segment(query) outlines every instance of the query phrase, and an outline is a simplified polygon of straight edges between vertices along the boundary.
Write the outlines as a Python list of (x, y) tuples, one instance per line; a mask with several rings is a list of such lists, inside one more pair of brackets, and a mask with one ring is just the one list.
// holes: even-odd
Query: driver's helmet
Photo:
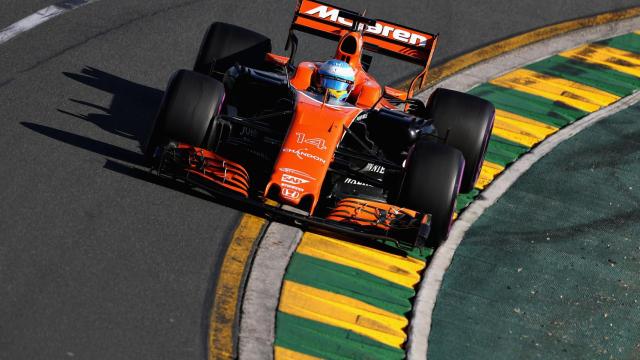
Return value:
[(327, 91), (329, 96), (340, 101), (345, 101), (353, 88), (355, 77), (355, 72), (351, 66), (347, 62), (339, 60), (333, 59), (327, 61), (321, 65), (318, 71), (320, 89), (323, 93)]

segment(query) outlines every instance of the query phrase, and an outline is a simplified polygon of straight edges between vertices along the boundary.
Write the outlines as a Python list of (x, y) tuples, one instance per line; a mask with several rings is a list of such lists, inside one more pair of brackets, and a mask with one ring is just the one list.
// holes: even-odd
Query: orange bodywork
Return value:
[[(343, 30), (341, 39), (338, 45), (334, 58), (347, 62), (355, 70), (355, 76), (354, 87), (347, 102), (354, 104), (359, 107), (368, 109), (378, 103), (383, 94), (382, 88), (372, 75), (368, 74), (363, 68), (360, 60), (362, 55), (363, 37), (361, 33), (357, 32), (351, 32)], [(308, 62), (303, 62), (298, 65), (296, 72), (291, 80), (291, 84), (298, 90), (306, 90), (316, 82), (316, 76), (320, 63)], [(351, 52), (346, 52), (342, 50), (344, 41), (351, 41), (356, 45)]]
[[(387, 107), (393, 107), (388, 102), (379, 101), (382, 96), (382, 88), (377, 81), (360, 66), (353, 66), (356, 73), (355, 78), (354, 87), (347, 102), (364, 109), (368, 109), (377, 104), (377, 108), (387, 105)], [(314, 84), (317, 71), (320, 64), (312, 62), (303, 62), (298, 65), (296, 72), (290, 81), (295, 88), (301, 91), (306, 90)]]
[(373, 227), (381, 230), (388, 231), (394, 226), (394, 222), (398, 220), (402, 217), (409, 217), (418, 221), (423, 221), (422, 219), (418, 219), (419, 213), (415, 211), (384, 203), (354, 198), (346, 198), (339, 201), (336, 207), (330, 213), (326, 219), (366, 227)]
[[(346, 61), (355, 67), (354, 62), (360, 63), (361, 51), (365, 48), (371, 51), (375, 52), (423, 66), (423, 70), (415, 76), (406, 92), (405, 99), (413, 96), (415, 89), (425, 85), (429, 67), (438, 42), (438, 35), (422, 31), (383, 20), (377, 19), (370, 25), (359, 24), (356, 29), (352, 20), (340, 16), (341, 8), (320, 1), (310, 0), (300, 0), (291, 25), (291, 30), (298, 30), (321, 36), (329, 39), (341, 41), (335, 58)], [(357, 54), (341, 54), (342, 43), (345, 39), (348, 32), (359, 34), (357, 50)]]
[(266, 61), (277, 65), (284, 66), (289, 62), (289, 57), (287, 57), (271, 53), (267, 53), (265, 57)]
[[(317, 87), (317, 73), (321, 62), (302, 62), (297, 65), (289, 81), (297, 93), (292, 119), (276, 160), (269, 180), (264, 190), (264, 198), (299, 207), (313, 214), (319, 200), (323, 184), (336, 150), (350, 125), (364, 111), (383, 108), (396, 109), (383, 95), (385, 93), (394, 99), (405, 100), (412, 95), (414, 85), (420, 80), (424, 81), (437, 41), (438, 36), (381, 20), (357, 26), (351, 20), (340, 17), (341, 9), (318, 1), (301, 0), (294, 16), (291, 30), (300, 30), (339, 41), (334, 58), (349, 63), (355, 72), (355, 82), (346, 104), (337, 105), (308, 90)], [(415, 218), (418, 214), (414, 211), (378, 202), (349, 198), (339, 201), (338, 207), (330, 213), (329, 219), (388, 230), (397, 219)], [(423, 70), (414, 80), (406, 92), (387, 87), (383, 88), (363, 67), (361, 61), (364, 48), (423, 66)], [(229, 161), (207, 150), (194, 147), (189, 150), (203, 161), (191, 163), (187, 171), (212, 181), (245, 196), (249, 195), (249, 178), (247, 172), (238, 164)], [(291, 58), (268, 53), (265, 59), (269, 63), (289, 68)]]
[[(374, 26), (361, 25), (364, 43), (371, 48), (375, 48), (377, 52), (421, 65), (425, 64), (431, 56), (435, 47), (436, 35), (403, 26), (387, 21), (377, 19)], [(316, 34), (337, 40), (343, 35), (342, 31), (351, 29), (353, 21), (340, 17), (338, 12), (342, 9), (335, 6), (318, 1), (308, 0), (301, 0), (295, 15), (291, 28)]]
[(291, 205), (297, 205), (306, 197), (311, 197), (310, 206), (308, 210), (312, 213), (316, 206), (322, 185), (329, 166), (333, 159), (333, 155), (344, 134), (344, 128), (349, 127), (352, 121), (363, 111), (358, 107), (348, 106), (330, 105), (314, 98), (303, 91), (299, 91), (294, 115), (288, 132), (274, 166), (271, 178), (265, 189), (265, 194), (269, 194), (275, 185), (278, 189), (280, 200)]
[[(435, 44), (435, 37), (431, 34), (411, 32), (420, 42), (412, 45), (408, 39), (406, 45), (375, 36), (374, 31), (353, 31), (344, 29), (345, 22), (340, 26), (313, 17), (314, 9), (327, 5), (318, 2), (303, 0), (293, 24), (299, 28), (312, 27), (318, 31), (327, 32), (339, 38), (335, 58), (347, 62), (355, 70), (355, 79), (353, 88), (345, 106), (329, 104), (308, 93), (309, 88), (317, 85), (317, 73), (321, 63), (311, 62), (299, 63), (289, 83), (297, 90), (297, 101), (291, 123), (264, 194), (284, 203), (297, 206), (306, 198), (305, 207), (312, 215), (317, 204), (323, 183), (335, 150), (344, 136), (345, 130), (362, 111), (380, 107), (395, 108), (390, 102), (383, 98), (383, 88), (373, 77), (365, 71), (361, 63), (362, 54), (365, 44), (379, 46), (391, 52), (397, 52), (406, 60), (425, 64), (425, 72)], [(409, 94), (388, 87), (391, 96), (405, 100)], [(267, 54), (267, 60), (273, 63), (283, 63), (286, 58)], [(396, 30), (409, 34), (408, 29), (394, 25)], [(381, 22), (383, 28), (391, 23)]]
[[(383, 92), (381, 85), (369, 74), (364, 70), (360, 61), (362, 53), (363, 38), (361, 33), (341, 30), (342, 36), (335, 58), (348, 62), (355, 71), (354, 87), (345, 106), (335, 105), (321, 101), (306, 91), (316, 84), (318, 70), (321, 63), (303, 62), (296, 67), (296, 71), (289, 81), (298, 92), (297, 101), (291, 124), (274, 167), (271, 178), (265, 189), (265, 194), (273, 194), (273, 186), (278, 187), (279, 201), (296, 206), (306, 197), (311, 197), (309, 210), (312, 214), (317, 204), (323, 181), (333, 158), (333, 154), (343, 137), (345, 130), (362, 111), (375, 107), (393, 107), (390, 103), (382, 98)], [(348, 53), (341, 50), (343, 41), (354, 41), (356, 45), (354, 51)], [(272, 62), (275, 60), (273, 56), (269, 56)]]
[(188, 166), (185, 170), (187, 174), (197, 176), (212, 182), (247, 197), (249, 196), (249, 174), (241, 165), (226, 159), (214, 152), (184, 144), (179, 144), (175, 149), (187, 151), (189, 157)]

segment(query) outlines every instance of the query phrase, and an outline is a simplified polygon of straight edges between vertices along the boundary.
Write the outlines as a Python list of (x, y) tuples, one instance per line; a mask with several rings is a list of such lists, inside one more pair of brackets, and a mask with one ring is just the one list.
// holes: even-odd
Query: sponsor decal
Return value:
[(307, 152), (308, 148), (298, 149), (297, 150), (286, 148), (282, 148), (282, 152), (295, 154), (300, 160), (304, 160), (306, 158), (314, 160), (319, 162), (323, 164), (323, 165), (326, 164), (326, 160), (316, 155), (311, 154)]
[(285, 184), (287, 183), (282, 183), (279, 185), (283, 188), (287, 188), (295, 190), (300, 192), (304, 192), (305, 190), (302, 188), (293, 185)]
[(287, 183), (297, 185), (307, 183), (310, 181), (301, 178), (286, 174), (283, 174), (281, 180), (282, 183)]
[(348, 178), (347, 177), (344, 181), (345, 184), (356, 185), (360, 186), (373, 187), (372, 185), (358, 181), (354, 179)]
[(302, 144), (308, 144), (313, 146), (319, 149), (320, 150), (326, 150), (326, 143), (325, 139), (319, 138), (312, 138), (310, 139), (306, 137), (306, 134), (297, 131), (296, 135), (297, 139), (297, 143)]
[(240, 133), (240, 136), (246, 136), (254, 138), (258, 136), (258, 132), (256, 129), (244, 126), (243, 126)]
[(379, 174), (383, 174), (385, 173), (385, 169), (384, 167), (379, 165), (375, 165), (371, 163), (368, 163), (366, 167), (365, 166), (364, 171), (374, 172)]
[(356, 117), (354, 121), (358, 121), (363, 120), (368, 118), (368, 113), (364, 112), (366, 113), (362, 113)]
[(296, 169), (286, 168), (279, 168), (280, 171), (286, 173), (290, 174), (294, 174), (298, 176), (304, 177), (311, 180), (316, 180), (315, 178), (304, 172)]
[[(367, 26), (364, 30), (365, 32), (390, 38), (402, 42), (419, 46), (426, 46), (427, 38), (420, 34), (413, 33), (406, 29), (396, 28), (388, 24), (382, 24), (378, 23), (373, 26)], [(327, 19), (332, 22), (341, 24), (350, 27), (352, 26), (352, 21), (341, 17), (339, 17), (339, 10), (334, 8), (330, 9), (327, 5), (322, 5), (304, 12), (308, 15), (313, 15), (321, 19)]]
[(286, 198), (293, 199), (298, 199), (300, 196), (300, 192), (287, 188), (282, 188), (281, 191), (281, 195)]

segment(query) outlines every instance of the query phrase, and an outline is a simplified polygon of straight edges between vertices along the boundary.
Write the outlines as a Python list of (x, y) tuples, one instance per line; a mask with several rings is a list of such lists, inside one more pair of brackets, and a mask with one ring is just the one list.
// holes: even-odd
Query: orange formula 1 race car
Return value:
[[(225, 23), (214, 22), (205, 34), (193, 71), (179, 70), (170, 80), (157, 117), (145, 147), (145, 153), (161, 176), (170, 176), (207, 191), (244, 211), (256, 213), (297, 226), (347, 235), (407, 241), (415, 246), (436, 245), (448, 236), (458, 193), (472, 190), (479, 174), (493, 124), (495, 110), (492, 104), (475, 96), (444, 89), (436, 90), (426, 105), (412, 96), (414, 88), (425, 81), (428, 67), (438, 39), (435, 35), (385, 21), (370, 19), (359, 14), (317, 1), (301, 0), (295, 13), (287, 41), (288, 57), (271, 54), (271, 40), (253, 31)], [(372, 60), (370, 53), (378, 53), (420, 65), (422, 70), (406, 92), (380, 85), (367, 71)], [(338, 41), (334, 58), (321, 62), (306, 61), (294, 63), (297, 41), (296, 30)]]

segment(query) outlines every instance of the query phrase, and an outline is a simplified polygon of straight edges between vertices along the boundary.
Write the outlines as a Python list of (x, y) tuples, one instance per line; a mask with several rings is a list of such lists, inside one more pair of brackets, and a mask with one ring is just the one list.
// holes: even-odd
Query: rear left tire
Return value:
[(234, 25), (220, 22), (214, 22), (208, 29), (203, 38), (194, 67), (194, 71), (202, 74), (209, 75), (221, 80), (223, 73), (236, 64), (254, 68), (259, 68), (264, 64), (266, 55), (271, 51), (271, 42), (269, 38), (263, 35), (248, 29)]

